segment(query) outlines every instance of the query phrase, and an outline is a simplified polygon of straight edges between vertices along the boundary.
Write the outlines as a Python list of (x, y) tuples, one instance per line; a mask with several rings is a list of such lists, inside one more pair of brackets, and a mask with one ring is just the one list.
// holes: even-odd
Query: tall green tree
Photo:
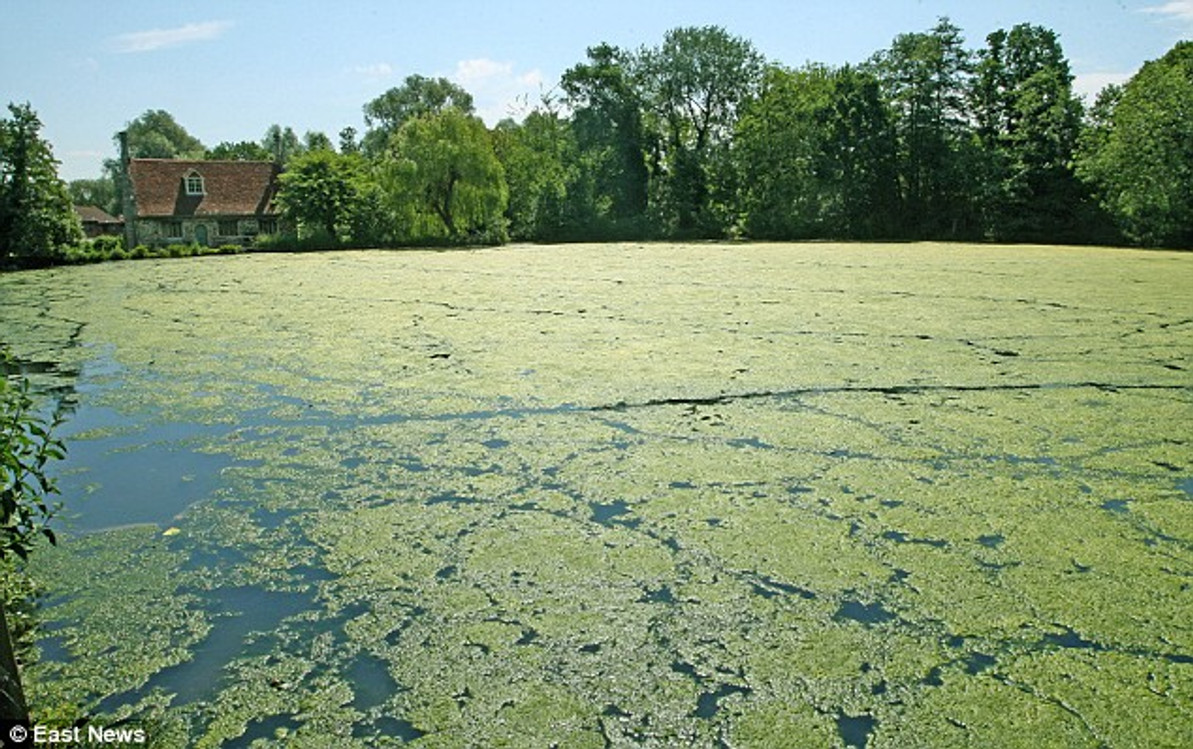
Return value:
[(951, 238), (969, 236), (977, 230), (974, 214), (975, 171), (978, 155), (970, 129), (968, 99), (972, 60), (959, 28), (943, 17), (930, 32), (899, 34), (890, 47), (871, 58), (870, 67), (882, 82), (884, 94), (892, 109), (897, 137), (899, 170), (906, 235), (922, 238)]
[(360, 146), (357, 136), (357, 130), (351, 126), (346, 126), (338, 133), (340, 152), (344, 154), (360, 153)]
[(576, 236), (586, 233), (590, 236), (611, 237), (642, 233), (648, 206), (650, 174), (648, 163), (651, 153), (658, 153), (644, 125), (644, 93), (637, 73), (638, 57), (609, 43), (587, 49), (587, 61), (574, 66), (564, 73), (561, 82), (565, 102), (572, 111), (570, 129), (576, 144), (575, 161), (561, 221)]
[(796, 239), (822, 236), (825, 231), (821, 191), (825, 189), (823, 155), (830, 138), (825, 114), (832, 105), (831, 72), (823, 66), (809, 66), (797, 72), (773, 65), (766, 70), (760, 92), (747, 103), (737, 124), (734, 153), (739, 170), (750, 179), (744, 179), (739, 204), (744, 214), (745, 230), (751, 238)]
[(58, 161), (54, 158), (50, 144), (41, 137), (42, 124), (29, 104), (8, 104), (9, 118), (0, 118), (0, 264), (15, 259), (28, 264), (46, 264), (59, 257), (67, 246), (82, 240), (82, 230), (66, 185), (57, 175)]
[(375, 157), (381, 154), (387, 146), (391, 137), (408, 121), (424, 115), (439, 113), (451, 108), (468, 115), (474, 114), (473, 98), (465, 89), (443, 77), (430, 78), (416, 74), (407, 77), (401, 86), (392, 88), (364, 105), (365, 122), (368, 127), (361, 146), (367, 155)]
[(284, 166), (294, 157), (303, 154), (306, 149), (296, 132), (289, 126), (284, 127), (275, 123), (268, 127), (261, 141), (261, 145), (269, 155), (274, 162)]
[(369, 203), (375, 189), (367, 163), (357, 154), (338, 154), (329, 149), (315, 149), (293, 157), (279, 179), (278, 201), (283, 213), (297, 230), (300, 240), (320, 235), (331, 243), (366, 243), (377, 239), (361, 222), (362, 214), (373, 207)]
[(305, 151), (334, 151), (334, 146), (329, 136), (325, 133), (318, 131), (307, 131), (303, 137), (303, 146)]
[[(140, 116), (128, 123), (124, 129), (127, 134), (131, 158), (197, 159), (203, 158), (206, 149), (199, 139), (194, 137), (165, 110), (148, 110)], [(114, 138), (119, 146), (118, 135)]]
[(503, 168), (495, 153), (491, 136), (480, 119), (453, 107), (409, 119), (392, 137), (384, 159), (384, 186), (399, 217), (401, 238), (410, 241), (447, 240), (452, 242), (471, 241), (494, 242), (506, 239), (505, 216), (508, 194)]
[(1077, 174), (1092, 186), (1101, 202), (1129, 240), (1142, 245), (1193, 247), (1193, 42), (1181, 41), (1160, 59), (1146, 63), (1121, 89), (1112, 89), (1099, 98), (1090, 127), (1081, 144)]
[(235, 142), (225, 141), (218, 144), (207, 152), (206, 158), (210, 160), (255, 161), (266, 161), (272, 158), (272, 153), (260, 144), (252, 141), (245, 141)]
[(536, 109), (529, 114), (521, 124), (506, 119), (499, 123), (493, 134), (495, 152), (503, 167), (509, 195), (506, 213), (511, 238), (523, 240), (546, 240), (568, 238), (572, 230), (566, 212), (570, 184), (575, 180), (576, 148), (575, 141), (569, 122), (557, 113), (543, 109)]
[(660, 47), (641, 51), (639, 65), (653, 130), (660, 135), (659, 173), (653, 184), (655, 201), (664, 221), (680, 233), (721, 234), (726, 220), (726, 202), (734, 190), (727, 150), (741, 103), (757, 92), (765, 62), (749, 41), (715, 26), (678, 28), (667, 32)]
[(1073, 77), (1055, 31), (1022, 23), (1007, 31), (1001, 29), (988, 35), (986, 47), (977, 54), (972, 97), (976, 131), (984, 156), (983, 178), (979, 187), (985, 236), (997, 239), (1038, 240), (1075, 239), (1080, 228), (1083, 191), (1073, 171), (1072, 164), (1084, 109), (1072, 90)]
[(745, 105), (736, 129), (734, 157), (742, 176), (738, 202), (744, 214), (744, 229), (749, 236), (771, 238), (868, 238), (890, 233), (897, 197), (894, 167), (894, 139), (887, 110), (882, 101), (876, 81), (870, 75), (850, 66), (835, 70), (816, 64), (794, 71), (775, 66), (768, 68), (760, 93)]

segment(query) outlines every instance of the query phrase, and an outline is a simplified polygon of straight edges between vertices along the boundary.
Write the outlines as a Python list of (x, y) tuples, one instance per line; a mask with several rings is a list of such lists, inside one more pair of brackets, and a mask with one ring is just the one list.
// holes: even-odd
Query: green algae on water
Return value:
[[(144, 526), (87, 533), (36, 559), (32, 569), (50, 592), (44, 614), (69, 657), (40, 663), (30, 674), (36, 696), (171, 725), (192, 743), (309, 746), (556, 744), (562, 746), (649, 745), (1174, 745), (1193, 728), (1193, 614), (1187, 588), (1193, 569), (1193, 505), (1183, 487), (1193, 473), (1193, 264), (1185, 254), (1094, 249), (934, 245), (619, 245), (421, 253), (352, 252), (125, 263), (0, 277), (4, 340), (28, 360), (60, 362), (58, 375), (79, 371), (78, 413), (120, 415), (72, 438), (113, 445), (134, 424), (191, 425), (199, 436), (173, 449), (227, 458), (209, 493), (164, 527)], [(207, 657), (208, 685), (188, 694), (170, 676)]]

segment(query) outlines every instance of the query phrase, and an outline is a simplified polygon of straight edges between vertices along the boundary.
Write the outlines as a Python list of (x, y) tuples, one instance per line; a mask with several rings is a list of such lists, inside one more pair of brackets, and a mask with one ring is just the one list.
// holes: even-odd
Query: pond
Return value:
[(0, 338), (67, 411), (61, 546), (37, 551), (30, 570), (45, 589), (40, 662), (26, 670), (32, 700), (44, 713), (140, 722), (160, 746), (633, 745), (892, 747), (910, 745), (1180, 745), (1193, 725), (1193, 254), (1125, 250), (951, 245), (605, 244), (439, 252), (344, 252), (131, 262), (0, 275)]

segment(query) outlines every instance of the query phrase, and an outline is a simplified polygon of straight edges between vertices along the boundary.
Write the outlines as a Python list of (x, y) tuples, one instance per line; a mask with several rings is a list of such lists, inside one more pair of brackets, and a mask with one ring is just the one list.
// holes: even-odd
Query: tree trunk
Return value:
[(6, 616), (4, 605), (0, 600), (0, 719), (19, 721), (29, 723), (29, 713), (22, 686)]

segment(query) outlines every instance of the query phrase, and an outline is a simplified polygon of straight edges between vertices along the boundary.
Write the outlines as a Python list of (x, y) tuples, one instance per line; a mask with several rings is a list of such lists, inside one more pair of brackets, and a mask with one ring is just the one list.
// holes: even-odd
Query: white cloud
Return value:
[(355, 66), (349, 69), (350, 72), (370, 80), (378, 80), (388, 78), (392, 76), (394, 72), (393, 67), (387, 63), (382, 62)]
[(1159, 15), (1169, 16), (1189, 23), (1193, 23), (1193, 0), (1173, 0), (1162, 5), (1144, 7), (1141, 12)]
[(1193, 0), (1172, 0), (1162, 4), (1142, 8), (1140, 12), (1159, 17), (1161, 23), (1175, 32), (1182, 38), (1193, 33)]
[(478, 115), (490, 126), (507, 117), (521, 118), (537, 103), (542, 89), (543, 75), (538, 69), (517, 73), (514, 62), (504, 62), (483, 58), (459, 61), (451, 79), (472, 94)]
[(1073, 86), (1074, 93), (1084, 98), (1090, 105), (1094, 102), (1098, 93), (1108, 85), (1115, 84), (1124, 84), (1135, 74), (1131, 73), (1117, 73), (1102, 72), (1098, 73), (1091, 73), (1079, 74), (1074, 77)]
[(209, 21), (207, 22), (187, 24), (179, 27), (167, 29), (156, 29), (126, 33), (113, 38), (116, 51), (123, 53), (148, 52), (194, 42), (211, 40), (217, 38), (234, 25), (229, 21)]

